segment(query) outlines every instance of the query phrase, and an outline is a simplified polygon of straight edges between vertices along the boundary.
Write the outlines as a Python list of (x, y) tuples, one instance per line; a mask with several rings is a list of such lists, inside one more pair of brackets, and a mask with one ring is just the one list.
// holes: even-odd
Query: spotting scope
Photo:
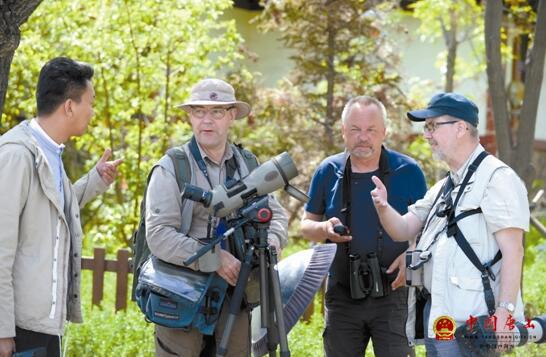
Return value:
[(283, 187), (287, 193), (293, 197), (303, 202), (307, 202), (308, 198), (307, 195), (289, 184), (289, 181), (298, 175), (298, 171), (291, 157), (286, 151), (265, 162), (252, 171), (249, 175), (237, 181), (230, 182), (216, 186), (210, 191), (206, 191), (199, 187), (190, 184), (186, 184), (182, 193), (182, 198), (202, 203), (214, 217), (225, 217), (235, 210), (241, 207), (251, 199), (258, 196), (266, 195)]

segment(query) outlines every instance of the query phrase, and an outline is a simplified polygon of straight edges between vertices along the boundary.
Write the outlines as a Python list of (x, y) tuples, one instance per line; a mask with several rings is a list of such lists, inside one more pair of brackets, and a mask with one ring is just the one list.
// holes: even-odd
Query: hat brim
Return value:
[(419, 122), (424, 121), (429, 118), (437, 117), (443, 115), (444, 115), (444, 113), (437, 111), (429, 109), (425, 109), (421, 110), (418, 110), (407, 112), (407, 117), (412, 121)]
[(251, 110), (250, 105), (245, 102), (239, 101), (226, 102), (212, 101), (191, 101), (176, 106), (177, 108), (181, 108), (189, 113), (192, 106), (205, 106), (232, 105), (236, 107), (237, 111), (236, 119), (240, 119), (245, 117), (249, 114)]

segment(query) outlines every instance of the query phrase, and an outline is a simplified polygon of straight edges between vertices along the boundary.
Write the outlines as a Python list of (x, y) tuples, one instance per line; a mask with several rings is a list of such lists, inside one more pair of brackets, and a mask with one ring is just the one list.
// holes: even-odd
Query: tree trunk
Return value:
[(328, 36), (327, 63), (327, 72), (326, 77), (327, 81), (326, 106), (326, 112), (325, 129), (328, 147), (332, 148), (335, 142), (333, 129), (335, 121), (334, 114), (334, 87), (336, 74), (335, 69), (335, 29), (332, 23), (333, 20), (330, 14), (330, 10), (327, 6), (328, 15), (327, 36)]
[(524, 180), (528, 188), (530, 187), (534, 178), (534, 171), (530, 163), (532, 159), (532, 152), (535, 133), (536, 120), (543, 77), (546, 49), (546, 1), (540, 1), (538, 6), (536, 23), (535, 28), (535, 34), (533, 38), (533, 46), (529, 53), (529, 57), (525, 70), (525, 87), (524, 96), (517, 136), (517, 145), (514, 157), (518, 158), (514, 163), (514, 169)]
[(445, 92), (453, 92), (454, 88), (454, 81), (455, 69), (457, 53), (458, 46), (457, 33), (457, 19), (453, 10), (450, 17), (450, 26), (449, 30), (444, 29), (444, 36), (446, 41), (447, 51), (446, 69), (445, 82)]
[(503, 6), (502, 1), (494, 0), (486, 1), (485, 16), (485, 34), (487, 74), (490, 94), (492, 102), (492, 106), (498, 151), (500, 159), (512, 166), (512, 145), (511, 129), (509, 123), (506, 91), (503, 67), (500, 47), (501, 43), (500, 33), (501, 27)]
[(28, 18), (43, 0), (0, 0), (0, 118), (3, 111), (4, 102), (7, 90), (10, 68), (14, 53), (19, 44), (20, 38), (20, 33), (19, 28)]
[[(11, 51), (4, 55), (5, 56), (0, 56), (0, 120), (1, 120), (1, 116), (3, 109), (5, 98), (7, 91), (8, 81), (11, 63), (15, 51)], [(1, 126), (1, 121), (0, 123)]]

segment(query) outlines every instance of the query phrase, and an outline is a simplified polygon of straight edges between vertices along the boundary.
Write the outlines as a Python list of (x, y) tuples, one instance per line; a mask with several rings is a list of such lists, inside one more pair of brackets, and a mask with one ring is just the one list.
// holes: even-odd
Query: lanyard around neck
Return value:
[[(190, 151), (196, 162), (200, 170), (203, 174), (207, 180), (211, 189), (214, 188), (211, 181), (210, 176), (208, 172), (207, 166), (202, 156), (194, 135), (189, 144)], [(239, 166), (235, 157), (235, 152), (230, 159), (226, 161), (226, 180), (232, 179), (236, 170), (239, 174), (239, 177), (242, 177)]]
[(192, 155), (196, 161), (199, 168), (205, 177), (211, 189), (213, 188), (212, 182), (211, 182), (205, 161), (203, 159), (196, 141), (195, 136), (192, 136), (191, 140), (189, 145), (190, 151)]
[[(347, 158), (343, 174), (342, 195), (343, 207), (341, 211), (345, 218), (344, 224), (352, 231), (351, 222), (352, 224), (351, 207), (351, 182), (352, 168), (350, 154)], [(386, 190), (389, 186), (389, 177), (390, 171), (387, 152), (383, 146), (382, 148), (379, 162), (378, 175), (379, 179), (384, 183)], [(378, 220), (377, 245), (377, 253), (378, 257), (382, 257), (383, 241), (383, 229), (381, 224)], [(350, 242), (346, 242), (346, 251), (350, 253)]]

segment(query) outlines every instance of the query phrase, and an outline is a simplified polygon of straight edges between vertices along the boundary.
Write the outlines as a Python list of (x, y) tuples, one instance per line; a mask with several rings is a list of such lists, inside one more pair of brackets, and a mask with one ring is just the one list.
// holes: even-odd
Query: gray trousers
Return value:
[(361, 300), (355, 300), (351, 299), (349, 290), (338, 284), (334, 284), (327, 291), (325, 299), (326, 305), (326, 318), (323, 339), (325, 353), (326, 357), (363, 357), (371, 337), (375, 356), (380, 357), (414, 356), (414, 349), (409, 346), (405, 331), (405, 326), (408, 314), (407, 301), (407, 288), (399, 288), (386, 297), (376, 299), (371, 297)]

